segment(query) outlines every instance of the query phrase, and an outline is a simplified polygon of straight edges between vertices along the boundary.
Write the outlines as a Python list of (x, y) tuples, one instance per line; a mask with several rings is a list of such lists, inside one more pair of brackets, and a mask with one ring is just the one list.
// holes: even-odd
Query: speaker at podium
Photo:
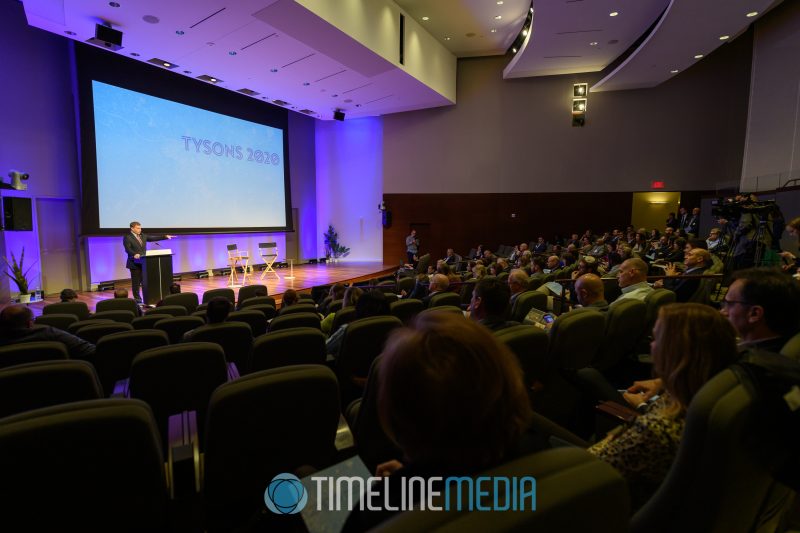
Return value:
[(142, 262), (143, 271), (142, 279), (143, 301), (149, 305), (154, 305), (160, 301), (169, 294), (169, 289), (172, 282), (173, 272), (172, 258), (174, 253), (169, 249), (161, 248), (159, 249), (147, 250)]

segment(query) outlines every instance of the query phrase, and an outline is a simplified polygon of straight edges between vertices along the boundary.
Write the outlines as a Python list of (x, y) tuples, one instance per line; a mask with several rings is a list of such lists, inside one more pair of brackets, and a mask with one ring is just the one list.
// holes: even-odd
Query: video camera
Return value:
[(20, 191), (27, 190), (27, 184), (21, 182), (24, 180), (28, 180), (30, 176), (26, 173), (20, 172), (15, 170), (11, 170), (8, 175), (11, 180), (10, 184), (0, 180), (0, 188), (18, 190)]
[(780, 209), (775, 200), (768, 200), (758, 201), (745, 197), (743, 198), (719, 198), (712, 201), (712, 215), (717, 218), (724, 218), (730, 220), (736, 220), (744, 213), (748, 213), (766, 216), (774, 212), (779, 212)]

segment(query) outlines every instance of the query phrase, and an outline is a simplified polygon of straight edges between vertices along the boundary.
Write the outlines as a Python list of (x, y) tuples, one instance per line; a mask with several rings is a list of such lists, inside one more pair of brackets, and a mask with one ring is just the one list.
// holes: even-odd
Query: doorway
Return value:
[(65, 288), (79, 289), (80, 285), (78, 262), (77, 235), (75, 223), (75, 201), (71, 199), (57, 199), (37, 198), (36, 203), (37, 226), (39, 235), (42, 281), (42, 288), (45, 295), (58, 293)]
[(669, 213), (677, 213), (680, 202), (680, 192), (634, 192), (632, 203), (632, 224), (635, 229), (646, 228), (648, 231), (655, 228), (663, 232)]

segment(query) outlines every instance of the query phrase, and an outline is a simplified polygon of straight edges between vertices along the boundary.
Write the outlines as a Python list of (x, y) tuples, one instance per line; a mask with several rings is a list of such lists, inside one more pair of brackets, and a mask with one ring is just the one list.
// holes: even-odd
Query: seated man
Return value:
[(26, 305), (12, 305), (7, 307), (0, 312), (0, 347), (28, 342), (51, 341), (61, 342), (67, 349), (70, 358), (91, 361), (95, 353), (95, 345), (59, 329), (48, 326), (35, 325), (32, 311)]
[(541, 237), (538, 237), (537, 241), (533, 249), (533, 253), (538, 254), (543, 254), (547, 252), (547, 243), (546, 243), (544, 238), (540, 236)]
[(127, 289), (123, 288), (118, 288), (120, 289), (115, 289), (114, 294), (114, 298), (118, 298), (127, 299), (129, 296)]
[(605, 300), (604, 289), (604, 285), (601, 279), (598, 275), (592, 273), (588, 273), (579, 277), (576, 281), (575, 286), (575, 290), (578, 302), (581, 307), (597, 309), (601, 311), (607, 311), (609, 307), (609, 303)]
[(547, 258), (546, 267), (549, 272), (548, 273), (563, 267), (563, 265), (558, 255), (552, 255)]
[(531, 279), (540, 279), (546, 276), (544, 269), (546, 263), (544, 258), (540, 256), (534, 256), (531, 261)]
[(448, 248), (446, 253), (446, 257), (442, 260), (449, 266), (456, 266), (458, 262), (458, 258), (454, 252), (454, 248)]
[(644, 301), (647, 295), (654, 290), (646, 281), (648, 270), (648, 266), (643, 260), (636, 258), (631, 258), (623, 262), (619, 269), (618, 278), (619, 287), (622, 289), (622, 295), (609, 305), (613, 306), (618, 302), (625, 299), (635, 299), (640, 301)]
[(68, 288), (61, 290), (60, 297), (60, 302), (68, 302), (77, 301), (78, 297), (77, 293), (73, 289)]
[(206, 325), (196, 328), (185, 333), (183, 339), (184, 342), (191, 342), (196, 332), (202, 329), (206, 329), (210, 326), (223, 323), (226, 321), (232, 307), (231, 301), (224, 297), (214, 297), (208, 303), (206, 313)]
[(507, 320), (506, 315), (508, 309), (510, 292), (508, 286), (496, 278), (486, 278), (477, 282), (474, 287), (469, 309), (471, 318), (494, 332), (520, 323)]
[(727, 246), (721, 230), (720, 228), (712, 228), (706, 241), (708, 251), (715, 254), (724, 254), (727, 250)]
[(524, 270), (520, 269), (515, 269), (510, 272), (507, 282), (510, 293), (510, 305), (512, 308), (519, 296), (528, 289), (529, 279)]
[(700, 286), (701, 278), (695, 277), (703, 274), (711, 265), (711, 255), (707, 250), (700, 248), (692, 248), (684, 255), (684, 263), (687, 269), (681, 274), (675, 265), (670, 263), (665, 270), (665, 274), (670, 277), (676, 279), (659, 280), (654, 283), (655, 288), (663, 287), (671, 290), (676, 293), (676, 301), (683, 303), (688, 302)]
[(449, 278), (445, 275), (438, 273), (433, 275), (430, 282), (428, 295), (422, 298), (422, 302), (426, 308), (429, 307), (431, 299), (434, 295), (447, 291), (449, 287)]

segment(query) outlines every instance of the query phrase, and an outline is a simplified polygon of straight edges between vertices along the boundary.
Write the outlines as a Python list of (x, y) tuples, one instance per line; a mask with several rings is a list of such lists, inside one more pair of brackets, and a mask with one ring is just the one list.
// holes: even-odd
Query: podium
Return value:
[(147, 250), (143, 258), (142, 265), (143, 269), (142, 276), (143, 303), (150, 305), (154, 305), (168, 295), (172, 279), (173, 272), (172, 265), (172, 252), (168, 249), (158, 249), (154, 250)]

